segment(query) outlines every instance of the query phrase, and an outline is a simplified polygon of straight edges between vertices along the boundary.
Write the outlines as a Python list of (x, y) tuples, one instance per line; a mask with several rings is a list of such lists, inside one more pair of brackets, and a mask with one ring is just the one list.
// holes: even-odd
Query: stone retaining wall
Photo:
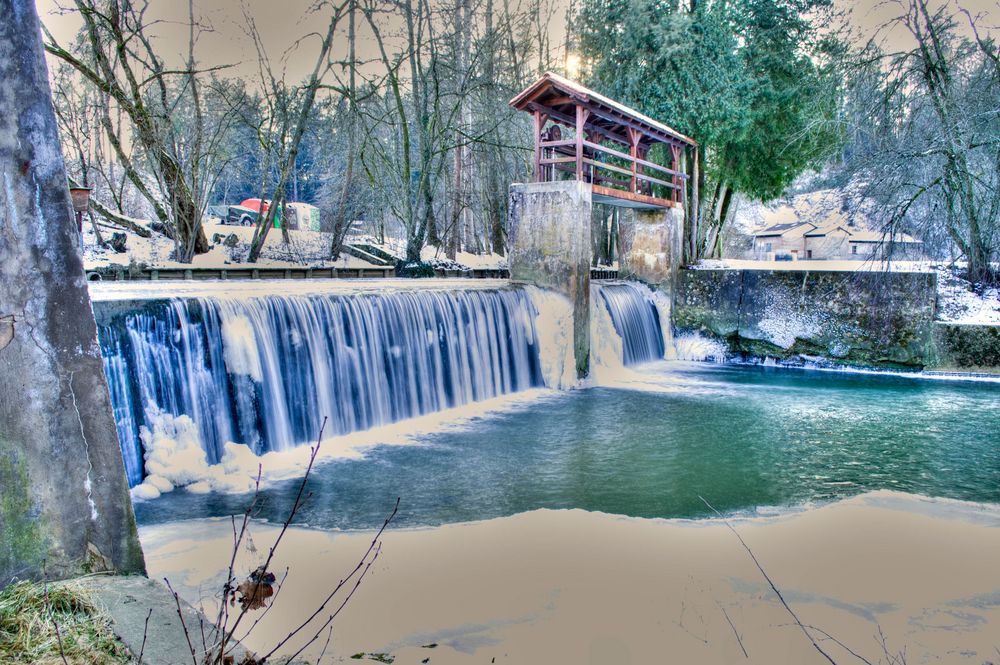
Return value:
[(954, 324), (938, 322), (933, 325), (933, 335), (935, 350), (933, 364), (936, 369), (951, 371), (1000, 373), (1000, 326)]
[(904, 273), (812, 271), (686, 270), (680, 271), (672, 320), (679, 333), (696, 331), (725, 341), (732, 352), (758, 358), (769, 357), (786, 360), (823, 358), (838, 363), (863, 366), (919, 369), (936, 363), (934, 324), (936, 289), (936, 275), (928, 273)]

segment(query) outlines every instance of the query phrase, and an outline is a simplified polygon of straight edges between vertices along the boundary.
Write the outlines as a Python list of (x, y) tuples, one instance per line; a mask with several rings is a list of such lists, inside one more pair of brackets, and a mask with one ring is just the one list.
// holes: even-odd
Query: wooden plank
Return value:
[(548, 141), (542, 141), (539, 145), (543, 148), (554, 148), (566, 146), (575, 146), (575, 139), (564, 139), (566, 140)]
[(539, 161), (543, 165), (558, 164), (574, 162), (576, 161), (576, 156), (571, 156), (569, 157), (549, 158), (545, 158)]
[[(620, 188), (624, 191), (628, 188), (628, 181), (617, 179), (609, 176), (596, 173), (592, 175), (593, 182), (599, 182), (610, 183)], [(575, 175), (575, 168), (564, 164), (556, 164), (552, 167), (558, 171), (572, 175)], [(571, 161), (575, 162), (575, 158)]]
[(594, 194), (620, 199), (642, 204), (665, 208), (673, 207), (674, 203), (668, 199), (664, 199), (596, 185), (592, 185), (592, 190)]

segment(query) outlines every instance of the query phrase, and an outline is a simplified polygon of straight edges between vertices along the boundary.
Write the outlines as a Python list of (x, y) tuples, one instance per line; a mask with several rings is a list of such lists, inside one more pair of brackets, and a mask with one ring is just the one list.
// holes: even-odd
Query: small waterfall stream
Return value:
[(660, 312), (649, 288), (641, 284), (624, 282), (600, 284), (597, 288), (599, 299), (594, 305), (603, 305), (609, 315), (615, 331), (621, 340), (622, 352), (621, 362), (627, 366), (663, 359), (666, 351), (664, 332), (660, 318)]
[(353, 295), (269, 296), (239, 299), (202, 297), (144, 302), (137, 308), (112, 318), (98, 329), (130, 486), (138, 485), (144, 477), (143, 440), (164, 416), (189, 417), (209, 464), (219, 463), (226, 442), (246, 443), (256, 454), (287, 449), (313, 441), (322, 418), (328, 417), (326, 435), (343, 434), (544, 385), (534, 321), (537, 313), (528, 295), (520, 289), (409, 291)]

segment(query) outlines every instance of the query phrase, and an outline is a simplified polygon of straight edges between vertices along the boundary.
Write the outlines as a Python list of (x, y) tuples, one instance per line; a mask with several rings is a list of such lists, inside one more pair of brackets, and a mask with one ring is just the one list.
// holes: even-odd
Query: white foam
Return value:
[(555, 292), (532, 286), (525, 286), (524, 289), (531, 299), (537, 312), (535, 323), (535, 333), (541, 367), (546, 388), (562, 390), (572, 388), (577, 384), (574, 345), (573, 305), (567, 298)]
[(722, 342), (704, 336), (699, 333), (695, 332), (677, 336), (673, 341), (672, 347), (673, 351), (673, 359), (688, 361), (705, 361), (712, 360), (716, 362), (724, 362), (727, 356), (728, 350)]
[(222, 322), (221, 329), (226, 366), (230, 373), (236, 375), (245, 375), (258, 383), (262, 382), (262, 368), (255, 334), (251, 322), (244, 314), (231, 317), (226, 317)]
[[(189, 416), (175, 417), (160, 413), (151, 430), (144, 426), (142, 435), (146, 453), (147, 478), (132, 490), (133, 500), (155, 499), (175, 486), (197, 494), (212, 491), (227, 493), (243, 493), (253, 491), (259, 471), (262, 487), (285, 480), (301, 477), (307, 468), (312, 446), (305, 445), (281, 451), (274, 451), (258, 456), (247, 445), (226, 442), (220, 463), (209, 465)], [(317, 461), (363, 458), (366, 450), (379, 445), (414, 445), (431, 433), (462, 429), (478, 418), (528, 407), (543, 399), (556, 399), (561, 394), (545, 389), (534, 389), (433, 413), (365, 431), (323, 438)]]
[(632, 377), (636, 374), (624, 366), (624, 355), (623, 342), (615, 327), (609, 311), (599, 296), (600, 285), (593, 284), (591, 288), (591, 350), (590, 379), (592, 383), (599, 385), (608, 385)]

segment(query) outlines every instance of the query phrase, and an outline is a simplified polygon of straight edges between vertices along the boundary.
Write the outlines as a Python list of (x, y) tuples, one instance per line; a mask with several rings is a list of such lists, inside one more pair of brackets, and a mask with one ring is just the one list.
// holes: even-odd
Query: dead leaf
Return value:
[(275, 575), (266, 571), (262, 566), (251, 573), (248, 579), (240, 584), (237, 589), (239, 603), (244, 611), (264, 608), (267, 604), (267, 599), (274, 595), (274, 589)]

